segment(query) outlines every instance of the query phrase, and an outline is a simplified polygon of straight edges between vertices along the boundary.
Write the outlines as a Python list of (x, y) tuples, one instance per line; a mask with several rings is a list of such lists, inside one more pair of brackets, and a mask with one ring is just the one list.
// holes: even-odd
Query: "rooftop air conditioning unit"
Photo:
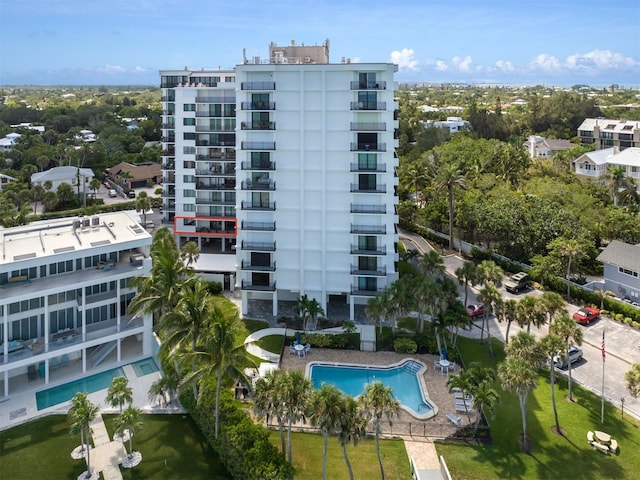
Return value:
[(92, 226), (99, 226), (100, 220), (101, 219), (97, 216), (93, 216), (91, 220)]
[(82, 224), (83, 228), (91, 226), (90, 225), (90, 219), (87, 217), (82, 219)]

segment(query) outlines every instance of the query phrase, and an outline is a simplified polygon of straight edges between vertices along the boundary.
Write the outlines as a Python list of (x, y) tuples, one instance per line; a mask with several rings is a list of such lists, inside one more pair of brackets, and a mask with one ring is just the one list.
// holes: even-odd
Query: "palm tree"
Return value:
[[(309, 301), (308, 309), (307, 311), (309, 320), (313, 321), (313, 324), (317, 326), (317, 317), (324, 317), (325, 313), (322, 307), (318, 301), (315, 298)], [(306, 326), (305, 329), (306, 331)]]
[(309, 401), (312, 390), (312, 383), (304, 374), (301, 370), (289, 370), (284, 375), (281, 385), (280, 397), (284, 407), (284, 416), (288, 423), (287, 428), (288, 459), (290, 464), (293, 465), (292, 454), (292, 446), (291, 435), (293, 423), (304, 419), (306, 407)]
[(537, 371), (542, 364), (544, 355), (534, 336), (524, 331), (520, 331), (514, 336), (509, 344), (505, 346), (505, 353), (509, 356), (523, 358), (531, 368)]
[(537, 327), (542, 325), (546, 321), (546, 316), (540, 307), (538, 298), (531, 296), (526, 296), (519, 301), (516, 308), (517, 313), (516, 318), (521, 327), (527, 326), (527, 333), (529, 333), (532, 325)]
[[(88, 400), (86, 392), (78, 392), (73, 398), (71, 402), (72, 406), (68, 412), (68, 418), (71, 424), (71, 433), (81, 432), (81, 441), (83, 445), (85, 436), (88, 444), (90, 433), (90, 424), (99, 414), (99, 407)], [(89, 479), (92, 475), (91, 473), (90, 456), (90, 448), (87, 448), (87, 471), (85, 477)]]
[(549, 333), (553, 321), (556, 315), (561, 312), (565, 311), (565, 303), (562, 297), (558, 293), (550, 291), (545, 291), (539, 299), (539, 304), (541, 309), (547, 316), (548, 323), (549, 327)]
[(320, 389), (314, 390), (311, 395), (308, 407), (308, 417), (311, 425), (319, 428), (323, 436), (323, 448), (322, 479), (326, 480), (327, 476), (326, 466), (328, 443), (328, 437), (339, 428), (343, 410), (344, 396), (336, 386), (323, 383)]
[(466, 180), (458, 165), (454, 163), (449, 163), (442, 166), (441, 167), (435, 176), (433, 185), (438, 190), (446, 190), (448, 196), (449, 218), (449, 249), (453, 251), (453, 233), (455, 189), (458, 188), (465, 188), (466, 184)]
[(445, 267), (441, 256), (434, 250), (430, 250), (421, 256), (419, 261), (419, 265), (424, 275), (431, 276), (440, 277), (445, 271)]
[(501, 286), (504, 273), (501, 267), (494, 262), (490, 260), (483, 260), (478, 267), (478, 283), (485, 285), (491, 284), (497, 288)]
[[(174, 309), (163, 316), (159, 324), (159, 330), (163, 335), (163, 340), (160, 349), (167, 352), (171, 356), (188, 351), (195, 352), (200, 338), (208, 327), (211, 315), (212, 304), (211, 295), (205, 282), (201, 277), (192, 277), (189, 281), (185, 282), (182, 289), (181, 297)], [(194, 398), (198, 399), (198, 389), (195, 380), (192, 385)], [(193, 356), (191, 370), (196, 371), (196, 363), (197, 357)]]
[(283, 399), (284, 389), (285, 375), (283, 371), (279, 369), (275, 369), (266, 373), (264, 377), (259, 378), (256, 382), (253, 395), (254, 399), (254, 411), (258, 414), (259, 418), (266, 418), (267, 425), (268, 427), (269, 417), (275, 417), (277, 421), (280, 436), (282, 455), (286, 458), (285, 438), (284, 433), (285, 409), (285, 403)]
[(367, 305), (365, 308), (365, 313), (367, 317), (371, 320), (373, 324), (378, 326), (379, 334), (382, 329), (382, 321), (386, 315), (385, 315), (383, 298), (382, 295), (377, 295), (368, 299)]
[[(463, 370), (457, 375), (450, 375), (447, 380), (446, 384), (450, 392), (455, 388), (460, 389), (464, 399), (471, 395), (472, 385), (470, 376), (467, 370)], [(469, 423), (470, 421), (470, 413), (467, 407), (467, 403), (465, 400), (464, 404), (465, 412), (467, 416)]]
[(134, 453), (132, 446), (132, 440), (134, 433), (140, 431), (142, 428), (142, 413), (141, 409), (130, 405), (126, 409), (122, 411), (118, 417), (116, 417), (115, 426), (116, 433), (123, 437), (125, 430), (129, 430), (129, 448), (130, 446), (129, 459)]
[(138, 195), (135, 202), (135, 206), (136, 212), (142, 213), (143, 219), (143, 225), (147, 226), (146, 225), (147, 216), (147, 211), (152, 208), (151, 200), (148, 196), (146, 192), (142, 191)]
[[(256, 368), (255, 364), (251, 358), (242, 342), (236, 342), (241, 324), (238, 319), (237, 312), (226, 315), (216, 305), (212, 309), (212, 321), (208, 332), (204, 336), (201, 349), (189, 352), (184, 357), (194, 359), (193, 364), (198, 366), (183, 379), (183, 383), (187, 384), (195, 380), (199, 385), (212, 377), (216, 377), (215, 424), (215, 438), (219, 434), (219, 417), (220, 395), (223, 380), (227, 378), (239, 379), (244, 385), (252, 385), (244, 372), (244, 368)], [(202, 397), (201, 390), (198, 400)]]
[(496, 306), (501, 300), (500, 292), (498, 290), (493, 284), (489, 283), (478, 293), (478, 299), (485, 304), (485, 308), (483, 317), (483, 321), (480, 341), (482, 342), (482, 335), (486, 324), (490, 354), (492, 358), (494, 356), (491, 339), (489, 324), (487, 320), (487, 316), (492, 314)]
[(517, 306), (518, 302), (514, 299), (506, 299), (498, 304), (496, 314), (500, 322), (505, 321), (507, 322), (507, 327), (505, 337), (505, 343), (509, 344), (509, 334), (511, 325), (513, 321), (517, 319)]
[[(438, 309), (438, 307), (442, 307), (444, 302), (441, 294), (441, 290), (438, 284), (432, 279), (428, 277), (419, 277), (414, 279), (412, 284), (414, 301), (418, 310), (418, 332), (422, 333), (424, 329), (424, 314), (431, 309), (435, 311), (433, 313), (439, 312), (442, 308)], [(437, 302), (434, 300), (439, 297)], [(433, 317), (430, 320), (435, 321)]]
[(524, 453), (529, 453), (530, 451), (527, 427), (527, 421), (526, 416), (528, 395), (537, 385), (537, 373), (528, 363), (526, 359), (521, 357), (507, 355), (504, 361), (498, 365), (498, 375), (503, 387), (507, 390), (514, 392), (518, 396), (522, 418), (523, 430), (522, 445)]
[(306, 330), (307, 321), (309, 314), (309, 309), (310, 301), (307, 295), (303, 294), (298, 298), (296, 306), (296, 312), (298, 317), (302, 320), (303, 330), (307, 331)]
[[(566, 349), (565, 355), (568, 360), (570, 344), (581, 345), (583, 340), (583, 333), (581, 327), (565, 312), (557, 318), (550, 328), (550, 332), (558, 336), (563, 340), (565, 349)], [(568, 361), (568, 380), (569, 400), (573, 402), (572, 391), (572, 363)]]
[(133, 399), (132, 388), (128, 386), (128, 380), (126, 376), (120, 376), (113, 379), (107, 393), (106, 402), (115, 408), (117, 405), (119, 408), (119, 412), (122, 413), (124, 403), (132, 404)]
[(187, 267), (189, 267), (198, 261), (200, 255), (200, 251), (196, 242), (192, 241), (187, 241), (183, 246), (181, 252), (181, 257), (186, 263)]
[(97, 194), (97, 191), (101, 188), (101, 183), (99, 179), (94, 177), (89, 183), (89, 189), (93, 191), (94, 195), (94, 198)]
[(34, 204), (34, 208), (33, 210), (35, 215), (37, 212), (38, 202), (39, 202), (43, 201), (45, 192), (44, 188), (40, 185), (34, 185), (31, 190), (32, 200), (33, 198)]
[(484, 413), (486, 418), (487, 413), (493, 415), (495, 408), (499, 402), (500, 398), (498, 392), (494, 389), (488, 381), (482, 381), (472, 390), (473, 400), (473, 406), (476, 411), (476, 420), (474, 428), (476, 434), (480, 424), (481, 414)]
[(346, 447), (350, 444), (357, 446), (360, 440), (366, 436), (366, 427), (367, 421), (360, 410), (358, 403), (352, 396), (345, 396), (342, 407), (342, 411), (339, 422), (338, 437), (342, 450), (344, 459), (349, 473), (350, 480), (354, 479), (351, 464), (349, 460)]
[(634, 363), (628, 371), (624, 375), (625, 380), (627, 389), (633, 398), (637, 398), (640, 393), (640, 364)]
[(618, 201), (619, 193), (621, 186), (624, 182), (626, 175), (626, 167), (619, 165), (607, 165), (608, 174), (608, 178), (611, 183), (611, 194), (614, 202), (614, 206), (618, 206)]
[(574, 239), (571, 239), (563, 237), (559, 237), (549, 243), (548, 247), (551, 252), (555, 252), (563, 258), (567, 258), (567, 268), (566, 272), (567, 288), (567, 297), (570, 298), (571, 291), (569, 282), (571, 277), (572, 265), (574, 259), (577, 260), (584, 256), (586, 252), (585, 242)]
[(365, 391), (359, 398), (360, 403), (367, 419), (372, 421), (374, 426), (376, 446), (382, 480), (386, 479), (380, 450), (379, 439), (381, 431), (381, 423), (383, 416), (391, 423), (393, 417), (399, 415), (399, 402), (394, 396), (391, 387), (385, 386), (381, 381), (377, 381), (365, 385)]
[(464, 303), (465, 308), (468, 302), (468, 287), (470, 284), (474, 286), (477, 282), (478, 274), (478, 270), (477, 265), (473, 262), (469, 261), (465, 261), (462, 266), (455, 270), (455, 274), (460, 284), (460, 285), (464, 285), (465, 292)]
[(549, 362), (551, 394), (552, 403), (554, 414), (556, 433), (563, 435), (559, 422), (555, 397), (555, 362), (559, 355), (563, 350), (564, 344), (562, 340), (558, 335), (550, 334), (542, 338), (541, 343), (541, 348)]
[(148, 398), (149, 402), (154, 402), (160, 398), (160, 402), (166, 404), (166, 396), (168, 391), (165, 379), (166, 377), (162, 376), (151, 384), (148, 393)]

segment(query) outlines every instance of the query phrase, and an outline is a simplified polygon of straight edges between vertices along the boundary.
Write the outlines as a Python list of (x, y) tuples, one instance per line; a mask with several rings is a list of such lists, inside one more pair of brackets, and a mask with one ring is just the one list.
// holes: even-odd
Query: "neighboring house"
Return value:
[(133, 164), (125, 162), (122, 162), (106, 170), (108, 175), (111, 180), (128, 188), (133, 188), (146, 187), (148, 182), (152, 182), (155, 185), (160, 183), (162, 176), (161, 165), (156, 163), (149, 162), (137, 164)]
[(529, 158), (548, 158), (552, 156), (557, 152), (572, 148), (574, 145), (567, 140), (557, 139), (547, 139), (543, 137), (532, 134), (524, 144), (524, 147), (529, 154)]
[(0, 354), (0, 402), (12, 395), (70, 378), (52, 370), (70, 367), (74, 377), (90, 375), (108, 367), (149, 357), (153, 354), (153, 328), (151, 314), (133, 316), (127, 312), (127, 307), (137, 291), (131, 279), (150, 273), (151, 265), (150, 251), (152, 236), (137, 222), (135, 212), (115, 212), (82, 218), (58, 218), (0, 230), (3, 255), (0, 259)]
[(4, 138), (0, 139), (0, 152), (4, 152), (11, 151), (18, 139), (22, 136), (17, 133), (8, 133)]
[(95, 134), (90, 130), (81, 130), (76, 138), (83, 141), (84, 142), (95, 142), (97, 138)]
[(619, 152), (618, 147), (613, 147), (607, 149), (597, 150), (583, 154), (573, 162), (575, 173), (580, 176), (602, 180), (604, 181), (608, 172), (608, 167), (614, 165), (623, 167), (625, 170), (625, 176), (630, 177), (636, 180), (640, 180), (640, 148), (632, 147)]
[(595, 150), (606, 149), (612, 147), (618, 147), (621, 151), (627, 148), (634, 147), (640, 147), (640, 121), (618, 120), (613, 120), (602, 118), (590, 118), (584, 120), (582, 124), (578, 127), (578, 134), (581, 144), (595, 144)]
[(50, 181), (52, 186), (51, 190), (56, 191), (62, 183), (67, 183), (73, 187), (76, 192), (78, 181), (80, 176), (81, 192), (89, 193), (89, 184), (94, 177), (94, 173), (91, 169), (81, 168), (70, 166), (57, 167), (41, 172), (34, 173), (31, 177), (31, 184), (44, 186), (45, 182)]
[(20, 128), (38, 131), (38, 132), (43, 133), (45, 130), (45, 126), (34, 126), (33, 124), (29, 123), (19, 123), (21, 124), (17, 124), (11, 125), (11, 128), (17, 129)]
[(16, 178), (3, 174), (0, 173), (0, 192), (4, 187), (4, 186), (10, 183), (16, 182), (18, 181)]
[(596, 259), (604, 264), (604, 278), (605, 290), (612, 292), (622, 299), (626, 299), (632, 302), (640, 303), (640, 245), (634, 245), (614, 240), (607, 246)]
[(471, 130), (471, 126), (470, 122), (464, 120), (460, 117), (452, 117), (447, 117), (446, 121), (428, 121), (424, 122), (425, 128), (435, 127), (448, 129), (450, 133), (455, 133), (467, 130)]

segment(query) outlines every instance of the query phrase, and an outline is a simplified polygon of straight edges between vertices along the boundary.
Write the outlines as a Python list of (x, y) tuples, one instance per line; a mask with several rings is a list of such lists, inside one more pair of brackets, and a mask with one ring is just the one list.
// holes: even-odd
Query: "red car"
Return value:
[(579, 323), (584, 325), (588, 325), (593, 321), (599, 318), (601, 312), (596, 308), (585, 306), (573, 314), (573, 318)]
[(471, 317), (475, 319), (476, 318), (484, 315), (485, 313), (484, 304), (480, 302), (474, 302), (466, 307), (467, 312)]

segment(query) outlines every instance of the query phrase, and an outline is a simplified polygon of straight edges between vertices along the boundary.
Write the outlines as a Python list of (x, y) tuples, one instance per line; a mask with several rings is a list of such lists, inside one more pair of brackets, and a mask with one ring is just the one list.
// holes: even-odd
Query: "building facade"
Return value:
[[(269, 45), (269, 60), (252, 59), (237, 66), (233, 72), (161, 71), (166, 126), (164, 152), (165, 221), (171, 221), (179, 238), (189, 237), (202, 244), (207, 239), (223, 252), (234, 252), (236, 261), (236, 285), (242, 292), (242, 313), (248, 312), (251, 300), (271, 300), (273, 316), (278, 315), (278, 300), (296, 300), (301, 294), (317, 300), (325, 310), (330, 301), (349, 305), (352, 319), (355, 305), (362, 304), (396, 280), (397, 178), (395, 174), (398, 121), (394, 74), (398, 67), (385, 63), (329, 63), (328, 42), (319, 47)], [(223, 130), (202, 132), (199, 128), (214, 126)], [(199, 115), (208, 115), (204, 126)], [(187, 123), (193, 131), (184, 130)]]
[(13, 385), (27, 381), (28, 385), (53, 382), (60, 369), (68, 364), (81, 365), (77, 373), (85, 374), (97, 369), (107, 359), (118, 362), (136, 360), (152, 354), (152, 318), (146, 315), (133, 318), (126, 310), (137, 290), (130, 284), (132, 277), (149, 274), (151, 265), (149, 254), (152, 237), (139, 225), (136, 213), (118, 212), (91, 217), (54, 219), (1, 230), (2, 255), (0, 265), (0, 396), (7, 397), (13, 390)]
[(602, 118), (590, 118), (584, 120), (582, 124), (578, 127), (578, 134), (581, 144), (594, 144), (596, 150), (617, 147), (620, 151), (630, 147), (640, 147), (640, 122), (636, 121), (620, 120), (613, 120)]

